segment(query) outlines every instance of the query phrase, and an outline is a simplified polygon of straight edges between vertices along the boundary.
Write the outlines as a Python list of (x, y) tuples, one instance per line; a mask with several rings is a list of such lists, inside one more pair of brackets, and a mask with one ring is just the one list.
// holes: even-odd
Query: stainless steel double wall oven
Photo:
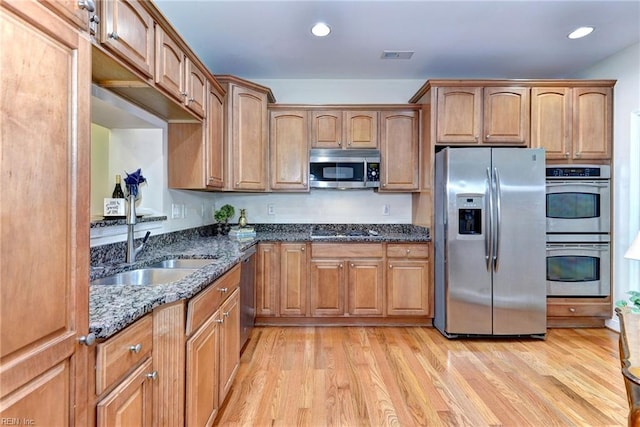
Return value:
[(547, 273), (547, 295), (551, 297), (607, 297), (610, 293), (610, 206), (611, 202), (610, 167), (606, 165), (548, 165), (546, 169)]

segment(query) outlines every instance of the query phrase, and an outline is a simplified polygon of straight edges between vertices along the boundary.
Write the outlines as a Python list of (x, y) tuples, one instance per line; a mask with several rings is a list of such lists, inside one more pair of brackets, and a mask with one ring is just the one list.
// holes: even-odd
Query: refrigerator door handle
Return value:
[(492, 258), (492, 241), (493, 219), (493, 214), (494, 210), (493, 205), (493, 197), (491, 173), (489, 166), (486, 170), (487, 178), (487, 183), (486, 187), (485, 196), (488, 206), (487, 210), (485, 206), (485, 212), (488, 212), (488, 218), (484, 221), (486, 222), (485, 239), (485, 251), (486, 267), (489, 272), (491, 268)]
[(498, 169), (494, 168), (495, 189), (496, 207), (496, 217), (494, 233), (493, 255), (494, 267), (494, 271), (497, 271), (499, 268), (499, 260), (500, 238), (501, 216), (501, 194), (500, 177)]

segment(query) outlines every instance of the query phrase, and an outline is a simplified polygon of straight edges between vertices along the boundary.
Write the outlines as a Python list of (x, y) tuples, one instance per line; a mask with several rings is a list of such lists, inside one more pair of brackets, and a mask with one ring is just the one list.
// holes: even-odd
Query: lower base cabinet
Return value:
[(430, 265), (428, 261), (429, 253), (429, 245), (403, 244), (389, 244), (386, 251), (387, 259), (387, 315), (392, 316), (432, 316), (432, 302), (433, 289), (430, 285), (431, 281)]

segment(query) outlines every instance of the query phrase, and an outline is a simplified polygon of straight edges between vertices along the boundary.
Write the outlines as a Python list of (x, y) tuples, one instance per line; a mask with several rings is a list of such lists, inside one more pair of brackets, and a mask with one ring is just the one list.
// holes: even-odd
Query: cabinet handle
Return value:
[(353, 263), (351, 263), (350, 266), (352, 268), (354, 268), (355, 267)]
[(383, 187), (387, 187), (385, 186), (388, 184), (384, 183), (382, 185)]
[(565, 158), (569, 158), (569, 152), (566, 152), (564, 155)]
[(195, 99), (193, 98), (189, 98), (188, 101), (189, 106)]
[(92, 15), (90, 19), (90, 22), (97, 24), (99, 24), (100, 23), (100, 19), (98, 15)]
[(577, 310), (573, 307), (570, 307), (569, 310), (571, 313), (575, 313), (576, 311)]
[(229, 311), (225, 312), (223, 314), (224, 317), (229, 317), (230, 313)]
[(84, 335), (79, 337), (79, 342), (84, 345), (89, 346), (90, 346), (95, 342), (96, 338), (94, 333), (90, 333), (86, 335)]
[(235, 186), (238, 187), (240, 186), (240, 182), (236, 182)]
[(582, 153), (578, 152), (575, 154), (576, 158), (580, 158), (581, 156), (581, 154)]
[(486, 139), (488, 139), (492, 137), (490, 136), (492, 135), (488, 134), (486, 135)]
[(474, 138), (476, 142), (479, 140), (479, 136), (477, 135), (475, 135)]
[(118, 34), (115, 31), (108, 34), (109, 39), (110, 38), (114, 40), (118, 40), (119, 38)]
[(95, 4), (94, 0), (78, 0), (77, 4), (80, 9), (85, 9), (89, 12), (95, 12)]
[(305, 251), (305, 247), (303, 247), (305, 246), (301, 247), (301, 251), (305, 252), (303, 251)]
[(350, 146), (351, 146), (352, 143), (350, 142), (349, 141), (347, 145)]
[(339, 145), (337, 146), (339, 146), (343, 145), (342, 144), (339, 140), (337, 144)]
[(343, 264), (339, 264), (339, 268), (343, 268)]
[(224, 320), (222, 319), (216, 319), (215, 321), (220, 324), (224, 323)]
[(186, 92), (181, 92), (180, 95), (181, 96), (186, 98), (188, 95), (188, 93)]
[(218, 290), (222, 293), (224, 293), (228, 292), (228, 288), (224, 287), (222, 288), (221, 288)]
[(389, 264), (389, 268), (392, 269), (393, 267), (393, 265), (391, 264)]
[(409, 255), (411, 251), (410, 249), (406, 249), (406, 254)]
[(130, 352), (138, 354), (136, 353), (139, 353), (141, 351), (142, 347), (141, 343), (138, 343), (138, 344), (130, 346), (129, 349)]
[(158, 374), (157, 370), (155, 370), (152, 372), (147, 374), (146, 376), (148, 379), (155, 380), (158, 378)]

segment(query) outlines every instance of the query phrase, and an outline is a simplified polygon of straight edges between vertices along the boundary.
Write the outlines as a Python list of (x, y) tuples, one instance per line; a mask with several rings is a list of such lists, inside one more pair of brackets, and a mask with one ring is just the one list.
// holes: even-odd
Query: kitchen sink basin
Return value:
[(153, 285), (170, 283), (181, 279), (194, 272), (194, 268), (143, 268), (124, 272), (91, 281), (90, 285)]
[(197, 269), (204, 267), (214, 262), (214, 259), (168, 259), (163, 261), (152, 264), (150, 267), (155, 268), (165, 268), (174, 269), (178, 268)]

